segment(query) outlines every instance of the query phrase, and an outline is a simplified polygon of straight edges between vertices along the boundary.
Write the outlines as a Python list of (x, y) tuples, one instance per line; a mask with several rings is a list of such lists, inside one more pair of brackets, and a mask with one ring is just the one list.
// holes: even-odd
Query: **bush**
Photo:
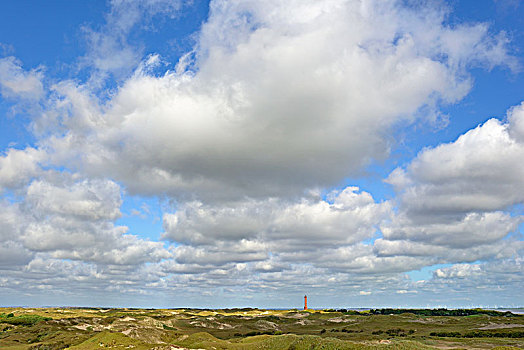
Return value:
[(37, 315), (29, 315), (11, 316), (7, 315), (9, 316), (0, 318), (0, 323), (5, 323), (13, 325), (32, 325), (37, 323), (43, 321), (51, 320), (51, 318)]
[(382, 315), (397, 315), (405, 313), (411, 313), (416, 315), (429, 316), (467, 316), (478, 315), (501, 316), (512, 317), (516, 315), (508, 311), (504, 312), (496, 311), (492, 310), (474, 309), (457, 309), (449, 310), (444, 308), (436, 309), (396, 309), (386, 308), (384, 309), (373, 309), (369, 310), (369, 314)]
[[(244, 333), (244, 337), (248, 337), (260, 335), (280, 335), (283, 333), (280, 331), (252, 331), (245, 334)], [(236, 334), (242, 335), (239, 333), (235, 333), (235, 337), (236, 336)]]
[(524, 338), (524, 331), (503, 332), (497, 331), (499, 332), (485, 331), (471, 331), (473, 332), (468, 332), (464, 334), (457, 332), (431, 332), (429, 336), (446, 337), (472, 338), (496, 337), (497, 338)]

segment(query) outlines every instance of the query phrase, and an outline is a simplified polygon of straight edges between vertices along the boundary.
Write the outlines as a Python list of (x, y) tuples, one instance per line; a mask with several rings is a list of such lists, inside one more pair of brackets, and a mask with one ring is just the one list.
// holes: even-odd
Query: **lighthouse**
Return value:
[(307, 295), (305, 295), (304, 298), (304, 310), (307, 310)]

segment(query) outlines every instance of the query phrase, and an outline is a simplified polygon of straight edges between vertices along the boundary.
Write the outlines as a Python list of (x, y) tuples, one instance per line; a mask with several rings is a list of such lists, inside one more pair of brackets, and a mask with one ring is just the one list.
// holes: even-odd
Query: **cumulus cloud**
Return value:
[(287, 254), (282, 257), (285, 260), (298, 261), (309, 261), (319, 267), (324, 268), (329, 271), (333, 271), (341, 273), (347, 273), (365, 275), (385, 275), (385, 276), (418, 269), (424, 266), (432, 265), (434, 261), (433, 256), (411, 256), (404, 254), (400, 254), (393, 256), (378, 255), (372, 244), (366, 244), (360, 243), (354, 245), (331, 249), (322, 250), (313, 255), (309, 254)]
[(434, 273), (435, 276), (439, 278), (464, 278), (480, 274), (481, 270), (479, 264), (458, 264), (448, 268), (437, 269)]
[[(457, 246), (452, 248), (433, 244), (406, 240), (393, 240), (379, 239), (374, 242), (373, 251), (378, 260), (386, 259), (390, 262), (392, 267), (396, 267), (398, 271), (407, 271), (420, 269), (421, 267), (444, 263), (467, 262), (473, 262), (481, 260), (501, 259), (514, 257), (520, 255), (521, 251), (524, 247), (523, 243), (514, 239), (499, 241), (495, 243), (487, 244), (472, 244), (466, 247)], [(407, 265), (402, 265), (407, 261), (411, 262)]]
[(509, 123), (508, 128), (509, 135), (518, 142), (523, 143), (524, 141), (524, 101), (521, 104), (513, 107), (507, 112), (507, 117)]
[(444, 24), (445, 12), (435, 8), (420, 9), (406, 8), (393, 0), (386, 3), (337, 1), (245, 2), (212, 1), (208, 20), (203, 26), (188, 66), (188, 56), (181, 60), (176, 70), (159, 77), (148, 75), (144, 66), (126, 81), (106, 105), (89, 109), (95, 111), (86, 130), (74, 126), (86, 125), (83, 105), (75, 109), (81, 89), (63, 91), (62, 104), (70, 104), (73, 112), (67, 122), (69, 134), (46, 144), (57, 152), (69, 154), (69, 164), (93, 176), (109, 176), (123, 182), (130, 192), (150, 195), (167, 194), (181, 200), (214, 200), (302, 195), (305, 189), (333, 186), (350, 174), (357, 174), (372, 158), (382, 158), (387, 155), (390, 141), (384, 132), (399, 120), (413, 120), (421, 110), (432, 110), (440, 103), (451, 103), (461, 99), (469, 91), (470, 83), (466, 69), (476, 63), (511, 65), (512, 59), (507, 53), (504, 38), (491, 36), (484, 25), (450, 27)]
[(299, 203), (276, 199), (260, 200), (250, 200), (237, 202), (232, 205), (205, 205), (200, 202), (192, 202), (179, 207), (174, 214), (164, 214), (164, 238), (180, 243), (197, 244), (212, 244), (217, 241), (239, 240), (253, 238), (271, 241), (292, 241), (293, 245), (333, 245), (353, 243), (373, 236), (376, 224), (387, 215), (390, 208), (388, 203), (376, 203), (368, 192), (361, 192), (355, 187), (348, 187), (342, 191), (330, 193), (331, 203), (317, 198), (303, 198)]
[(395, 186), (400, 193), (403, 207), (411, 216), (452, 215), (457, 214), (461, 216), (473, 212), (487, 212), (507, 209), (511, 206), (524, 201), (523, 183), (524, 175), (524, 167), (520, 160), (524, 154), (524, 143), (520, 137), (522, 120), (524, 121), (523, 104), (510, 110), (508, 123), (493, 118), (460, 136), (456, 141), (433, 148), (423, 150), (405, 169), (398, 168), (386, 180)]
[(213, 269), (227, 263), (241, 263), (251, 261), (261, 261), (267, 258), (266, 248), (264, 243), (252, 241), (243, 240), (237, 243), (227, 245), (219, 243), (213, 247), (201, 248), (197, 248), (189, 246), (178, 246), (174, 251), (176, 262), (183, 264), (194, 264), (207, 266), (211, 266)]
[(32, 147), (28, 147), (22, 150), (10, 148), (4, 154), (0, 156), (0, 191), (4, 191), (6, 189), (15, 189), (27, 184), (32, 178), (43, 173), (39, 163), (45, 161), (46, 157), (44, 151)]
[[(462, 265), (437, 270), (431, 282), (418, 286), (401, 273), (436, 264), (515, 258), (523, 247), (512, 234), (522, 220), (507, 210), (523, 201), (524, 104), (511, 109), (505, 122), (492, 119), (453, 142), (424, 150), (408, 165), (393, 172), (387, 180), (397, 190), (397, 200), (378, 202), (368, 193), (352, 186), (322, 196), (318, 194), (342, 183), (346, 177), (360, 173), (371, 160), (386, 158), (394, 141), (389, 133), (399, 122), (432, 121), (442, 104), (459, 102), (471, 89), (470, 68), (502, 65), (516, 70), (515, 59), (509, 56), (505, 34), (490, 34), (487, 24), (448, 25), (446, 9), (426, 4), (414, 8), (397, 1), (211, 1), (209, 17), (198, 34), (196, 45), (164, 74), (151, 74), (163, 59), (155, 53), (144, 59), (142, 51), (127, 40), (137, 26), (152, 25), (156, 15), (175, 17), (182, 3), (162, 0), (113, 1), (103, 27), (86, 29), (89, 50), (81, 62), (94, 70), (86, 85), (73, 81), (56, 82), (43, 112), (32, 124), (38, 143), (22, 150), (8, 149), (0, 158), (0, 186), (5, 192), (13, 191), (15, 198), (0, 205), (0, 268), (7, 271), (0, 284), (13, 287), (32, 279), (34, 289), (74, 290), (102, 286), (105, 293), (181, 291), (187, 298), (216, 287), (231, 295), (255, 292), (293, 294), (308, 288), (335, 294), (345, 291), (360, 298), (378, 298), (385, 293), (402, 295), (432, 293), (439, 284), (482, 275), (488, 266)], [(123, 200), (122, 193), (167, 197), (171, 209), (164, 212), (162, 242), (150, 241), (129, 234), (126, 226), (117, 224)], [(3, 96), (39, 99), (44, 95), (40, 71), (22, 71), (19, 62), (11, 58), (0, 60), (0, 85)], [(116, 90), (99, 92), (110, 75), (119, 82)]]
[(22, 216), (18, 205), (9, 203), (7, 200), (3, 200), (0, 203), (0, 241), (5, 241), (11, 239), (16, 239), (20, 233), (20, 223)]
[(3, 202), (2, 221), (0, 228), (0, 248), (5, 249), (9, 247), (20, 252), (20, 259), (9, 260), (15, 265), (18, 260), (27, 259), (37, 253), (45, 253), (48, 257), (77, 260), (99, 264), (110, 264), (135, 266), (148, 262), (157, 262), (172, 255), (162, 245), (162, 243), (149, 241), (127, 234), (127, 227), (115, 225), (114, 221), (120, 217), (121, 196), (120, 187), (114, 182), (107, 180), (75, 180), (75, 175), (69, 177), (64, 174), (51, 180), (42, 179), (34, 180), (27, 186), (21, 199), (16, 202)]
[(378, 253), (387, 255), (404, 254), (410, 256), (424, 254), (442, 257), (444, 261), (451, 262), (474, 261), (478, 259), (487, 259), (491, 256), (508, 258), (518, 255), (523, 243), (514, 235), (522, 221), (522, 216), (511, 212), (513, 206), (524, 202), (524, 170), (521, 160), (524, 156), (524, 142), (520, 135), (524, 116), (522, 104), (509, 110), (506, 123), (494, 118), (461, 135), (456, 141), (422, 150), (406, 167), (394, 170), (386, 181), (393, 185), (398, 193), (399, 211), (390, 222), (381, 227), (384, 238), (374, 243)]
[(63, 217), (67, 216), (84, 221), (89, 221), (94, 222), (102, 220), (108, 220), (112, 221), (122, 216), (119, 209), (122, 201), (120, 194), (120, 187), (115, 183), (110, 181), (96, 180), (85, 180), (68, 184), (65, 186), (58, 186), (42, 180), (36, 180), (31, 183), (27, 189), (26, 202), (36, 212), (43, 212), (46, 216), (54, 214)]
[(457, 220), (449, 216), (437, 216), (427, 222), (415, 221), (403, 215), (396, 216), (391, 225), (382, 228), (384, 238), (391, 240), (406, 239), (413, 241), (417, 241), (454, 248), (466, 248), (473, 245), (492, 243), (497, 241), (504, 237), (509, 233), (515, 231), (522, 220), (518, 217), (513, 217), (507, 213), (498, 212), (478, 213), (469, 213)]
[(511, 135), (519, 132), (517, 127), (511, 127), (520, 121), (521, 117), (518, 110), (513, 110), (510, 124), (505, 124), (496, 119), (492, 119), (461, 136), (454, 142), (422, 151), (412, 163), (404, 170), (399, 168), (390, 175), (388, 182), (396, 186), (399, 191), (404, 191), (402, 199), (408, 210), (414, 214), (423, 215), (430, 213), (448, 214), (457, 213), (467, 213), (473, 211), (491, 211), (505, 208), (524, 200), (524, 194), (521, 190), (524, 168), (519, 160), (524, 153), (524, 143)]
[(120, 188), (116, 183), (108, 180), (92, 180), (72, 183), (58, 184), (52, 184), (41, 181), (35, 181), (28, 187), (25, 204), (33, 217), (33, 221), (26, 226), (21, 236), (21, 240), (25, 246), (34, 251), (49, 252), (53, 257), (96, 262), (104, 264), (128, 264), (135, 265), (150, 261), (158, 261), (169, 256), (168, 252), (164, 250), (161, 243), (146, 241), (131, 235), (126, 235), (127, 227), (112, 224), (120, 215), (120, 209), (121, 201)]
[(29, 262), (34, 255), (35, 254), (22, 245), (19, 241), (20, 236), (24, 219), (19, 207), (17, 204), (13, 204), (6, 200), (3, 200), (0, 204), (0, 269), (7, 268), (11, 268), (15, 266), (22, 266)]
[[(475, 293), (481, 294), (481, 297), (486, 297), (482, 294), (488, 294), (490, 289), (496, 290), (501, 294), (512, 304), (518, 304), (523, 301), (515, 295), (515, 291), (521, 289), (524, 282), (522, 275), (522, 257), (505, 259), (477, 264), (456, 264), (449, 267), (439, 268), (434, 271), (432, 279), (422, 285), (423, 290), (435, 290), (441, 288), (451, 288), (456, 291), (461, 292), (467, 290), (475, 289)], [(476, 297), (472, 294), (471, 297)]]
[(23, 266), (30, 262), (34, 255), (31, 251), (22, 246), (20, 243), (10, 240), (8, 241), (0, 242), (0, 270), (6, 268), (10, 269), (17, 266)]
[(4, 98), (32, 100), (37, 101), (44, 96), (43, 75), (41, 71), (37, 69), (26, 71), (21, 67), (21, 63), (15, 58), (11, 56), (11, 57), (0, 58), (0, 92)]

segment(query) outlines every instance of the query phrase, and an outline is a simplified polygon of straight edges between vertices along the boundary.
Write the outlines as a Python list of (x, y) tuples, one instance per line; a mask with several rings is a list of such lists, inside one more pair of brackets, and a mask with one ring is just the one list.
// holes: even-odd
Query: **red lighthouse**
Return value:
[(307, 310), (307, 295), (305, 295), (304, 298), (304, 310)]

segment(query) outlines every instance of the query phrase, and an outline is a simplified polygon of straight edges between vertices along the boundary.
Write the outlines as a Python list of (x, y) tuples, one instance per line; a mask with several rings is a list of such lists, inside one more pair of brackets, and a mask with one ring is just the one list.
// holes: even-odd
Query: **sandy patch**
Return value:
[(73, 325), (73, 328), (76, 328), (82, 330), (87, 330), (88, 326), (89, 327), (91, 326), (88, 324), (83, 324), (79, 325)]
[(374, 345), (381, 344), (391, 344), (391, 342), (392, 341), (383, 339), (384, 340), (367, 341), (362, 343), (362, 344), (371, 345), (376, 346)]
[(121, 321), (126, 322), (132, 321), (136, 321), (136, 319), (128, 316), (122, 319), (121, 320)]
[(196, 321), (190, 321), (189, 323), (194, 326), (199, 327), (205, 328), (209, 328), (222, 329), (220, 330), (227, 329), (231, 329), (236, 327), (226, 323), (214, 322), (210, 323), (198, 320), (194, 320)]
[(225, 323), (216, 323), (218, 324), (216, 328), (223, 330), (224, 329), (230, 329), (235, 328), (235, 327), (229, 324)]
[(292, 314), (284, 316), (283, 317), (298, 319), (303, 318), (309, 316), (309, 314), (307, 313), (294, 313), (296, 314)]
[(351, 319), (344, 318), (340, 317), (335, 317), (337, 318), (333, 318), (326, 320), (333, 323), (340, 323), (345, 322), (343, 323), (355, 322), (355, 320)]
[(273, 329), (277, 329), (278, 327), (276, 323), (268, 321), (262, 320), (260, 320), (256, 322), (255, 323), (256, 326), (265, 330)]
[(190, 321), (189, 323), (194, 326), (199, 327), (206, 328), (208, 327), (207, 324), (201, 321)]
[(426, 324), (432, 324), (436, 323), (440, 324), (444, 322), (437, 320), (429, 318), (427, 318), (425, 319), (407, 320), (407, 322), (419, 323)]
[(307, 320), (300, 320), (296, 322), (296, 324), (303, 325), (311, 324), (311, 322)]

